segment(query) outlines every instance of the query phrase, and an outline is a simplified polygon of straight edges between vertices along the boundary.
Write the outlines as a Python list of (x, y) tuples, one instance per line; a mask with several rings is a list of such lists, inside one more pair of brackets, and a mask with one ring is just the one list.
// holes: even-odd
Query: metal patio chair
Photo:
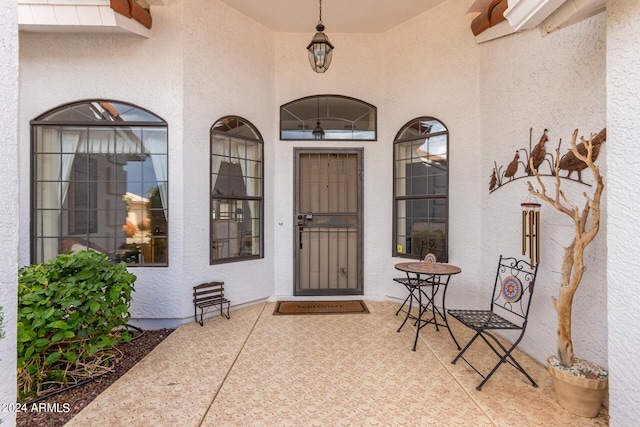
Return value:
[[(484, 379), (476, 388), (480, 391), (482, 387), (503, 363), (509, 363), (526, 377), (534, 387), (538, 387), (536, 383), (516, 360), (512, 354), (524, 336), (527, 324), (537, 271), (538, 265), (532, 265), (525, 261), (510, 257), (505, 257), (501, 255), (499, 261), (489, 309), (483, 310), (447, 310), (448, 314), (458, 320), (465, 326), (475, 331), (474, 335), (451, 363), (455, 364), (459, 358), (463, 360)], [(485, 377), (464, 355), (477, 338), (481, 338), (493, 351), (500, 359), (490, 372)], [(514, 330), (519, 331), (519, 335), (512, 344), (503, 345), (496, 333), (496, 331)]]

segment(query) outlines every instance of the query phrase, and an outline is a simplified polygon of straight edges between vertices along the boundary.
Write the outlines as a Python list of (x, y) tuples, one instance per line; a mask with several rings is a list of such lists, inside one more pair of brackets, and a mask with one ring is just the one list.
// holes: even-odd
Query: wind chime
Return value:
[(522, 255), (526, 255), (527, 249), (529, 252), (531, 265), (539, 264), (540, 256), (540, 209), (541, 205), (538, 203), (527, 201), (521, 204), (522, 210)]

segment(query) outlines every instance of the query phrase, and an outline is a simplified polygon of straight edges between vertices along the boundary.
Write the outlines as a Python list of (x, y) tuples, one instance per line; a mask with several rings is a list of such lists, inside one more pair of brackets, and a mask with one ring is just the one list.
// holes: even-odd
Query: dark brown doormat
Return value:
[(370, 313), (363, 300), (351, 300), (347, 301), (277, 301), (273, 314), (278, 315), (309, 314), (339, 314)]

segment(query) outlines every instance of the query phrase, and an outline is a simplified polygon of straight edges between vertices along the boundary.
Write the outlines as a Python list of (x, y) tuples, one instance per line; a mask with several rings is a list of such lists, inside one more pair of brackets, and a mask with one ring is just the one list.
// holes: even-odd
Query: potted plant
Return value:
[[(554, 383), (559, 404), (567, 410), (578, 415), (589, 417), (597, 416), (606, 390), (608, 373), (596, 365), (575, 357), (571, 334), (571, 322), (573, 298), (585, 272), (584, 255), (585, 247), (595, 239), (600, 227), (600, 208), (601, 198), (604, 187), (603, 179), (595, 163), (600, 147), (606, 138), (606, 128), (596, 135), (592, 134), (589, 140), (581, 136), (581, 144), (576, 144), (578, 133), (577, 128), (572, 135), (570, 151), (561, 159), (557, 148), (554, 170), (555, 180), (555, 193), (552, 197), (547, 194), (546, 188), (531, 160), (530, 167), (541, 189), (537, 189), (528, 181), (529, 193), (548, 203), (559, 211), (569, 216), (575, 224), (575, 235), (571, 243), (564, 249), (558, 298), (552, 297), (552, 302), (558, 316), (558, 355), (549, 357), (547, 361)], [(575, 171), (579, 173), (588, 169), (592, 173), (595, 183), (593, 194), (582, 193), (586, 201), (582, 208), (577, 204), (571, 202), (569, 198), (561, 189), (560, 170), (566, 170), (569, 175)]]

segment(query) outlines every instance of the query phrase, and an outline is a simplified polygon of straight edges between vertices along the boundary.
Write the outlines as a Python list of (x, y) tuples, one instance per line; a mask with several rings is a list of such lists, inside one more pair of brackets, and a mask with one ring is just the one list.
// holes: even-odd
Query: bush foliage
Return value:
[(19, 397), (22, 402), (30, 397), (42, 395), (48, 392), (109, 371), (113, 361), (117, 357), (114, 345), (122, 341), (129, 342), (131, 338), (125, 326), (129, 318), (129, 306), (136, 276), (128, 272), (125, 263), (117, 265), (110, 263), (104, 254), (93, 251), (81, 251), (76, 253), (62, 254), (43, 264), (30, 265), (19, 270), (17, 352), (17, 368)]

